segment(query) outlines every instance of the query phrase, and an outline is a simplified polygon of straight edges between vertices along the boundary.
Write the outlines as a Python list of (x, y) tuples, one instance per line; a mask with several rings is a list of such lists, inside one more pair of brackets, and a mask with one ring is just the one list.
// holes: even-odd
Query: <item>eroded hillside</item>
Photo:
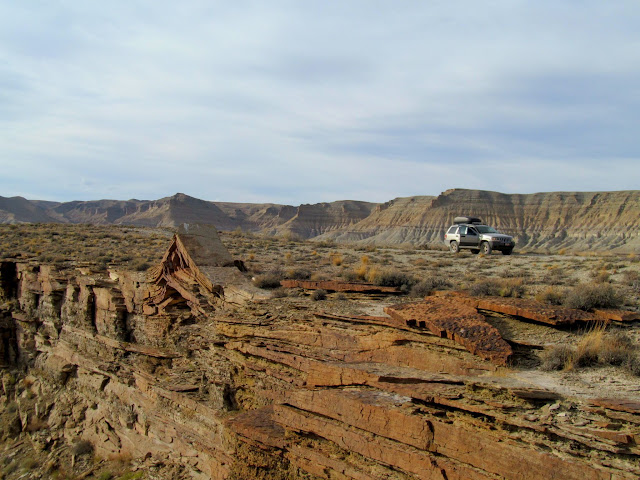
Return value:
[(477, 216), (516, 238), (518, 249), (558, 251), (564, 249), (576, 251), (603, 251), (634, 252), (640, 249), (640, 191), (600, 192), (556, 192), (521, 195), (474, 190), (451, 189), (436, 197), (424, 196), (398, 198), (380, 205), (359, 201), (341, 201), (298, 206), (218, 202), (210, 202), (179, 194), (153, 201), (134, 200), (122, 201), (107, 200), (63, 203), (29, 201), (22, 198), (0, 198), (0, 223), (42, 222), (81, 223), (105, 225), (128, 225), (154, 227), (175, 227), (183, 223), (209, 223), (224, 231), (240, 230), (271, 235), (372, 245), (440, 245), (444, 232), (454, 217), (464, 214)]
[(640, 191), (608, 192), (557, 192), (522, 195), (472, 190), (454, 189), (446, 191), (437, 197), (410, 197), (396, 199), (379, 206), (369, 217), (355, 225), (320, 237), (341, 242), (355, 242), (374, 245), (407, 243), (418, 245), (441, 242), (444, 232), (455, 217), (463, 213), (478, 216), (503, 232), (515, 236), (519, 249), (544, 249), (556, 251), (561, 249), (590, 250), (639, 251), (640, 245)]

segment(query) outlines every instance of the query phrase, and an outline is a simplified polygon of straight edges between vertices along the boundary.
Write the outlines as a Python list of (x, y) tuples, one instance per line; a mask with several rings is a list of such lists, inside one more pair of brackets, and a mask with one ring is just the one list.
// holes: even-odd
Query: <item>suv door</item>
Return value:
[(477, 246), (479, 242), (479, 236), (477, 231), (473, 227), (465, 226), (460, 226), (460, 246)]

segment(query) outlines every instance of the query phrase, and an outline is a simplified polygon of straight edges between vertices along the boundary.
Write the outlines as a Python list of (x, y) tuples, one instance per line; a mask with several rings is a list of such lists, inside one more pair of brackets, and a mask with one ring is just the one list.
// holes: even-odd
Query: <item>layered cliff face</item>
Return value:
[(3, 382), (1, 394), (6, 403), (17, 404), (19, 428), (45, 453), (77, 437), (91, 442), (100, 456), (146, 457), (181, 466), (181, 478), (248, 479), (574, 479), (631, 479), (640, 476), (640, 405), (637, 398), (601, 399), (587, 393), (575, 396), (552, 389), (540, 372), (523, 377), (504, 365), (516, 348), (533, 348), (532, 343), (503, 340), (497, 329), (487, 324), (470, 299), (444, 298), (387, 307), (387, 316), (339, 315), (309, 306), (307, 299), (267, 299), (245, 279), (212, 231), (199, 227), (179, 230), (160, 263), (147, 274), (111, 268), (102, 274), (84, 268), (61, 268), (6, 260), (0, 269), (2, 358), (5, 368), (24, 368), (31, 376), (20, 393), (11, 382)]
[(153, 201), (128, 200), (120, 201), (107, 200), (56, 204), (30, 201), (16, 197), (9, 199), (0, 197), (0, 221), (4, 223), (29, 222), (59, 222), (174, 227), (183, 223), (209, 223), (228, 231), (238, 229), (272, 235), (281, 235), (351, 243), (386, 245), (408, 244), (421, 245), (441, 243), (444, 232), (456, 216), (471, 215), (480, 217), (487, 223), (517, 238), (517, 249), (580, 250), (609, 250), (632, 253), (640, 248), (640, 191), (600, 192), (555, 192), (520, 195), (476, 190), (451, 189), (436, 197), (424, 196), (398, 198), (380, 205), (358, 201), (339, 201), (294, 207), (285, 205), (208, 202), (181, 194)]
[(286, 235), (290, 234), (304, 239), (313, 238), (323, 234), (347, 228), (368, 217), (375, 207), (373, 203), (350, 201), (337, 201), (337, 202), (308, 205), (302, 205), (297, 208), (294, 216), (284, 223), (271, 230), (263, 229), (267, 234)]
[(322, 239), (334, 239), (340, 242), (357, 242), (367, 244), (397, 244), (401, 243), (424, 244), (441, 242), (445, 231), (451, 224), (453, 218), (462, 214), (480, 217), (483, 221), (516, 238), (518, 248), (533, 249), (553, 249), (637, 251), (640, 246), (640, 191), (604, 192), (558, 192), (523, 195), (460, 189), (447, 190), (437, 197), (412, 197), (396, 199), (379, 206), (369, 217), (355, 225), (323, 236)]

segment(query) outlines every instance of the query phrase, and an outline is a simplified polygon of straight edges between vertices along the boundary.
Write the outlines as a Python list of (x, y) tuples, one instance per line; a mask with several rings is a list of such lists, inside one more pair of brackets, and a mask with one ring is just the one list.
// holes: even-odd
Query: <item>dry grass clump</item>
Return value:
[(331, 262), (334, 266), (341, 266), (344, 260), (343, 255), (338, 252), (333, 252), (330, 254), (330, 258)]
[(495, 296), (521, 298), (525, 293), (525, 289), (523, 279), (519, 278), (495, 279), (490, 278), (477, 281), (469, 287), (469, 294), (476, 296)]
[(595, 325), (583, 335), (576, 347), (572, 348), (565, 344), (556, 346), (543, 354), (542, 370), (559, 370), (563, 369), (570, 370), (577, 368), (612, 365), (625, 367), (629, 372), (635, 375), (640, 375), (640, 358), (637, 351), (637, 347), (627, 335), (620, 331), (606, 332), (606, 322)]
[(567, 307), (585, 310), (589, 310), (595, 308), (617, 308), (622, 305), (623, 301), (622, 296), (618, 294), (613, 286), (609, 284), (599, 283), (591, 284), (580, 284), (570, 290), (563, 301), (563, 305)]

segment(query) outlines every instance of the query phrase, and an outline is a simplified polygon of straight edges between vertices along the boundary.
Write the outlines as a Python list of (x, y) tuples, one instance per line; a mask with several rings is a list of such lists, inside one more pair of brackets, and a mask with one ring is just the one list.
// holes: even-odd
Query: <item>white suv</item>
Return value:
[(515, 247), (515, 243), (513, 237), (500, 233), (492, 227), (483, 224), (479, 218), (473, 217), (456, 217), (452, 226), (447, 231), (444, 237), (444, 242), (449, 248), (451, 252), (457, 253), (462, 249), (470, 249), (472, 253), (476, 254), (482, 251), (485, 254), (489, 254), (494, 250), (500, 251), (505, 255), (510, 255)]

